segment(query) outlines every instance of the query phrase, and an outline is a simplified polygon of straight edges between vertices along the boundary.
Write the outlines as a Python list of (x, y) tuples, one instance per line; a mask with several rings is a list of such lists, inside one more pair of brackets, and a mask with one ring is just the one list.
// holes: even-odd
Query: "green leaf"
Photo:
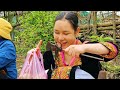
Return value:
[(106, 37), (105, 36), (104, 41), (114, 41), (114, 39), (110, 37)]

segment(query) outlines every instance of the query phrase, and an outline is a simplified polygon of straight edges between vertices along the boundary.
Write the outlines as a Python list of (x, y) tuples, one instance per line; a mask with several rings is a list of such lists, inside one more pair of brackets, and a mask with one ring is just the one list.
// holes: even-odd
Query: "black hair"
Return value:
[(0, 35), (0, 40), (2, 38)]
[(65, 19), (69, 21), (75, 31), (77, 30), (78, 24), (78, 20), (77, 13), (76, 13), (72, 11), (61, 11), (63, 12), (59, 12), (61, 13), (56, 17), (55, 22), (58, 20), (60, 20)]

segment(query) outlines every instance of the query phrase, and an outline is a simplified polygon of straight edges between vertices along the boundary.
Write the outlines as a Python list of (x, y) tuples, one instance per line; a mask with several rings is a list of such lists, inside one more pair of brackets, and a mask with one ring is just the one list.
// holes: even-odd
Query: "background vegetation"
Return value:
[(20, 29), (19, 30), (15, 30), (16, 32), (15, 31), (16, 36), (15, 34), (15, 38), (14, 40), (16, 45), (17, 51), (18, 54), (22, 54), (25, 55), (27, 51), (31, 49), (36, 47), (36, 44), (38, 44), (39, 40), (43, 40), (43, 42), (41, 50), (43, 52), (45, 51), (46, 43), (49, 41), (53, 41), (53, 29), (55, 16), (60, 12), (41, 11), (34, 11), (29, 13), (26, 15), (22, 15), (24, 16), (19, 17), (19, 21), (23, 24), (20, 25)]

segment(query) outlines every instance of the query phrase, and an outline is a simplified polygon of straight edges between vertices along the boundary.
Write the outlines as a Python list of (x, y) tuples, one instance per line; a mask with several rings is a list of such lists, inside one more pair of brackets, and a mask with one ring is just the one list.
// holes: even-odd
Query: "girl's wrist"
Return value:
[(86, 53), (88, 50), (88, 45), (87, 44), (83, 44), (84, 53)]

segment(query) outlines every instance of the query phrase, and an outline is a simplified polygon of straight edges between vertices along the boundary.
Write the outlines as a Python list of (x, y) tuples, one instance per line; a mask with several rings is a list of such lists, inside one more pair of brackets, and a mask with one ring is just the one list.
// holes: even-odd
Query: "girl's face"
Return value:
[(55, 42), (61, 45), (62, 45), (62, 49), (64, 49), (71, 45), (75, 43), (77, 31), (75, 32), (68, 20), (58, 20), (55, 22), (54, 29), (54, 38)]

